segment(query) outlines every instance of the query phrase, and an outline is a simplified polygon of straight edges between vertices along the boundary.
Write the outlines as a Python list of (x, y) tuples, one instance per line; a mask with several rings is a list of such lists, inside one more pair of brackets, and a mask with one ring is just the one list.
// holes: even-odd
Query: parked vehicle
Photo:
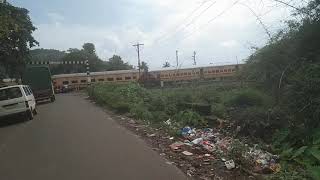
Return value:
[(30, 120), (32, 120), (35, 114), (37, 114), (36, 107), (36, 102), (31, 89), (29, 86), (25, 85), (14, 85), (16, 86), (11, 86), (0, 88), (0, 118), (2, 118), (10, 116), (19, 114), (23, 114), (25, 116)]
[(29, 85), (34, 93), (35, 98), (37, 101), (42, 100), (48, 99), (52, 102), (56, 101), (55, 100), (55, 96), (53, 87), (52, 83), (51, 74), (48, 66), (30, 66), (28, 67), (27, 67), (23, 75), (22, 80), (23, 84), (25, 84)]

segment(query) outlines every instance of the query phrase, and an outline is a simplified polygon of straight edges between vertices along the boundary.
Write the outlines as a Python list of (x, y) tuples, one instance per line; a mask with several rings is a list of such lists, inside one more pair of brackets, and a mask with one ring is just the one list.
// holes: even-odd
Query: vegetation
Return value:
[[(299, 164), (310, 172), (314, 179), (320, 179), (319, 169), (320, 161), (320, 148), (319, 144), (320, 138), (319, 134), (320, 126), (320, 87), (319, 83), (320, 75), (320, 47), (319, 43), (320, 39), (320, 1), (315, 0), (310, 2), (308, 6), (297, 12), (296, 15), (304, 17), (299, 21), (289, 21), (287, 29), (281, 31), (272, 39), (268, 45), (258, 50), (249, 58), (245, 67), (243, 70), (242, 77), (248, 80), (254, 80), (263, 84), (262, 91), (269, 95), (274, 101), (269, 110), (263, 108), (260, 114), (256, 109), (253, 117), (260, 122), (264, 119), (269, 119), (267, 126), (272, 127), (267, 129), (279, 131), (274, 134), (273, 146), (274, 150), (280, 153), (286, 170), (290, 169), (287, 165), (288, 162)], [(263, 128), (266, 124), (262, 124), (257, 126)], [(250, 115), (253, 111), (249, 111), (246, 115)], [(264, 112), (268, 112), (268, 117)], [(276, 121), (272, 120), (274, 116)]]
[[(91, 87), (90, 94), (98, 100), (105, 99), (104, 104), (118, 100), (119, 107), (112, 107), (116, 109), (120, 107), (128, 112), (134, 117), (154, 123), (162, 123), (170, 118), (173, 125), (180, 128), (185, 125), (196, 126), (204, 126), (209, 122), (194, 109), (183, 105), (189, 103), (203, 103), (212, 105), (212, 114), (220, 118), (227, 119), (238, 128), (240, 135), (248, 137), (255, 142), (262, 142), (271, 144), (270, 150), (281, 155), (282, 172), (274, 175), (271, 179), (304, 179), (309, 178), (320, 179), (320, 94), (320, 55), (320, 0), (312, 0), (307, 7), (297, 11), (295, 15), (301, 17), (301, 20), (287, 21), (288, 27), (275, 35), (266, 46), (256, 51), (247, 61), (239, 75), (244, 81), (249, 80), (255, 82), (247, 87), (241, 87), (223, 88), (210, 86), (204, 87), (182, 88), (158, 90), (146, 90), (138, 85), (132, 84), (130, 86), (102, 85)], [(233, 152), (239, 154), (241, 146)], [(121, 94), (121, 92), (132, 92), (132, 87), (135, 93), (129, 93)], [(106, 93), (111, 93), (106, 97)]]
[[(70, 62), (68, 61), (75, 62), (84, 61), (88, 60), (90, 65), (90, 71), (97, 72), (101, 71), (122, 70), (132, 69), (133, 67), (127, 63), (124, 62), (120, 56), (115, 55), (108, 60), (110, 61), (104, 61), (99, 58), (96, 54), (96, 50), (94, 44), (90, 43), (85, 43), (82, 49), (78, 49), (70, 48), (67, 52), (51, 49), (36, 49), (30, 51), (30, 61), (41, 62), (60, 62), (65, 61)], [(52, 65), (50, 66), (52, 74), (59, 74), (78, 73), (82, 73), (86, 72), (86, 66), (82, 64), (74, 64), (70, 65)]]
[(39, 44), (33, 37), (32, 34), (36, 29), (33, 25), (28, 14), (30, 13), (27, 9), (15, 7), (10, 4), (5, 2), (6, 3), (0, 3), (0, 22), (1, 26), (0, 31), (0, 67), (4, 67), (0, 69), (0, 76), (9, 75), (10, 77), (17, 78), (21, 76), (30, 47), (31, 48)]

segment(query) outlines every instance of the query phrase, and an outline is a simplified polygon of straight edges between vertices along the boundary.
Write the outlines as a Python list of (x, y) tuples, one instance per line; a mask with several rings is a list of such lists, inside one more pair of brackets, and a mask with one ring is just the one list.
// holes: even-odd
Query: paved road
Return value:
[(70, 95), (58, 95), (56, 103), (45, 104), (38, 107), (38, 114), (33, 121), (24, 122), (8, 126), (4, 126), (0, 127), (0, 180), (123, 180), (175, 180), (186, 179), (183, 173), (173, 166), (166, 164), (164, 160), (141, 140), (130, 132), (117, 124), (110, 116), (90, 103), (81, 96), (69, 94)]

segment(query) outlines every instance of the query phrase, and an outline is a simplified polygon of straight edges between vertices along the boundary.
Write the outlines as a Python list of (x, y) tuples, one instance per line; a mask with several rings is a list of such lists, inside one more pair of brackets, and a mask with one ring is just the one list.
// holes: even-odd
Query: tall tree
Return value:
[(0, 31), (0, 65), (5, 67), (6, 74), (12, 77), (20, 77), (30, 48), (38, 45), (38, 42), (33, 38), (32, 34), (36, 29), (33, 25), (30, 18), (28, 14), (29, 12), (28, 10), (23, 8), (15, 7), (8, 3), (0, 3), (0, 22), (1, 26)]
[(113, 57), (109, 59), (108, 63), (107, 61), (108, 69), (109, 70), (125, 70), (132, 69), (132, 66), (127, 63), (124, 63), (124, 62), (121, 57), (117, 55), (113, 55)]
[(92, 43), (85, 43), (83, 46), (83, 50), (92, 55), (95, 55), (96, 53), (95, 45)]
[(143, 61), (141, 63), (141, 68), (144, 72), (148, 72), (149, 68), (147, 63)]

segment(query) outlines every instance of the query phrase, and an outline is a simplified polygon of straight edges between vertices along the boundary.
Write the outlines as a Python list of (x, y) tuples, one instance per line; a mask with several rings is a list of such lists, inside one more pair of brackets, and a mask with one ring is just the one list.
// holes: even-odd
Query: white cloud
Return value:
[(222, 42), (219, 44), (223, 47), (229, 48), (233, 48), (239, 45), (239, 43), (235, 40), (229, 40), (227, 41)]
[[(43, 48), (52, 48), (66, 50), (71, 47), (80, 48), (84, 42), (93, 42), (96, 46), (97, 52), (103, 59), (107, 59), (115, 53), (119, 54), (132, 64), (136, 66), (136, 50), (131, 46), (135, 43), (140, 42), (145, 44), (141, 53), (142, 60), (148, 61), (152, 68), (157, 68), (161, 66), (165, 60), (169, 59), (171, 64), (175, 64), (175, 50), (179, 49), (181, 62), (187, 65), (192, 64), (191, 57), (193, 51), (197, 51), (199, 64), (207, 65), (211, 63), (235, 62), (236, 55), (239, 59), (246, 58), (251, 52), (247, 47), (248, 42), (261, 46), (267, 39), (266, 34), (254, 15), (245, 7), (240, 5), (236, 5), (231, 8), (230, 7), (236, 0), (217, 1), (212, 7), (200, 16), (200, 14), (210, 5), (210, 1), (206, 2), (200, 9), (187, 19), (186, 18), (195, 8), (200, 6), (203, 1), (199, 0), (182, 1), (180, 0), (132, 0), (131, 3), (143, 4), (154, 10), (155, 14), (146, 14), (146, 16), (153, 16), (154, 22), (151, 28), (144, 21), (143, 17), (136, 22), (131, 21), (118, 25), (112, 25), (101, 23), (101, 25), (75, 24), (65, 23), (66, 17), (56, 12), (51, 12), (47, 14), (50, 20), (48, 23), (37, 24), (38, 29), (35, 33), (35, 36)], [(274, 7), (275, 3), (271, 0), (263, 0), (263, 4), (259, 3), (262, 1), (248, 0), (244, 2), (259, 13), (263, 22), (274, 32), (279, 28), (280, 21), (291, 12), (281, 6)], [(194, 18), (194, 22), (187, 27), (184, 26)], [(207, 23), (214, 18), (217, 18), (209, 23)], [(221, 14), (225, 9), (225, 14)], [(98, 11), (96, 16), (99, 16)]]
[(49, 17), (50, 21), (57, 25), (58, 25), (65, 19), (64, 16), (61, 15), (61, 14), (54, 12), (50, 12), (46, 15)]

